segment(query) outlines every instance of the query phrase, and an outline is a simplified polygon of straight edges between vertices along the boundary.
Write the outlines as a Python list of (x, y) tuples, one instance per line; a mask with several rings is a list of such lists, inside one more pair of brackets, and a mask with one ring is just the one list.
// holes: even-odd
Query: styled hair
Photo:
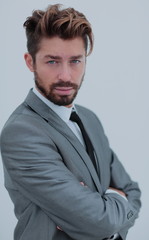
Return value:
[(61, 4), (53, 4), (55, 5), (51, 5), (45, 10), (47, 11), (37, 10), (33, 11), (32, 16), (28, 17), (23, 26), (24, 26), (26, 30), (27, 42), (27, 48), (29, 53), (30, 53), (34, 60), (35, 60), (35, 56), (38, 51), (40, 48), (40, 43), (43, 37), (48, 37), (48, 38), (57, 36), (63, 39), (73, 39), (77, 37), (81, 37), (83, 39), (85, 47), (86, 53), (88, 55), (92, 52), (93, 46), (93, 35), (91, 26), (89, 22), (83, 14), (77, 11), (73, 8), (71, 8), (61, 9)]

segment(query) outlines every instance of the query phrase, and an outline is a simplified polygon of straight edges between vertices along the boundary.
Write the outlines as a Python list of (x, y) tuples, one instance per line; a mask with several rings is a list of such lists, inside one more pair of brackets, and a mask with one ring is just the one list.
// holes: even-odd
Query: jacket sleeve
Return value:
[[(118, 159), (116, 155), (112, 150), (111, 153), (111, 178), (110, 187), (112, 187), (123, 191), (126, 195), (128, 201), (131, 206), (139, 213), (140, 207), (141, 207), (141, 203), (140, 199), (141, 193), (137, 183), (133, 181), (132, 180), (129, 175), (126, 171), (122, 164)], [(122, 228), (119, 233), (123, 240), (124, 238), (125, 240), (129, 227), (130, 226)], [(131, 212), (129, 212), (127, 218), (131, 217)], [(135, 219), (134, 220), (135, 222)]]
[[(65, 165), (57, 147), (51, 138), (50, 139), (42, 125), (34, 118), (30, 116), (26, 116), (23, 120), (19, 117), (15, 119), (4, 128), (1, 137), (1, 147), (3, 162), (17, 190), (34, 204), (38, 205), (60, 228), (72, 238), (78, 240), (97, 240), (109, 237), (115, 233), (132, 226), (137, 215), (135, 200), (130, 197), (131, 203), (128, 202), (116, 194), (109, 194), (101, 196), (100, 193), (94, 192), (87, 187), (82, 186), (78, 180), (68, 169)], [(112, 178), (112, 183), (116, 182), (116, 178)], [(129, 197), (129, 186), (127, 186), (127, 192)], [(114, 161), (112, 168), (114, 172)]]

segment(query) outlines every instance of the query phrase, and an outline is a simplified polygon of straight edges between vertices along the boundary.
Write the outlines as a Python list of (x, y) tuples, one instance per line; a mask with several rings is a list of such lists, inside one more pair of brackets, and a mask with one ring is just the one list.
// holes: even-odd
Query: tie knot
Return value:
[(72, 121), (78, 123), (81, 121), (78, 115), (74, 110), (71, 114), (70, 119)]
[(82, 121), (78, 115), (74, 110), (71, 114), (70, 119), (72, 121), (78, 124), (79, 128), (80, 128), (83, 135), (84, 138), (84, 134), (87, 135), (85, 129), (84, 130), (84, 126), (82, 122)]

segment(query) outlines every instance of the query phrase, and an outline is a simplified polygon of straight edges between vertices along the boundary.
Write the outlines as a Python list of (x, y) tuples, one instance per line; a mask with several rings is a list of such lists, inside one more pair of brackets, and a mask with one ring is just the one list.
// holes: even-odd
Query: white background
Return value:
[[(140, 216), (135, 225), (129, 232), (127, 240), (148, 239), (148, 215), (149, 213), (148, 200), (149, 195), (148, 190), (149, 147), (148, 149), (149, 131), (148, 123), (149, 121), (149, 82), (149, 0), (64, 0), (58, 2), (63, 4), (67, 7), (73, 7), (84, 13), (92, 24), (95, 37), (95, 45), (93, 54), (88, 58), (86, 75), (84, 83), (76, 100), (76, 102), (92, 109), (98, 116), (102, 122), (111, 145), (134, 180), (138, 181), (142, 192), (142, 207)], [(45, 9), (48, 4), (58, 3), (57, 1), (39, 0), (15, 0), (11, 1), (5, 0), (1, 0), (0, 29), (0, 71), (1, 75), (0, 84), (0, 130), (11, 113), (23, 100), (27, 94), (29, 89), (33, 86), (33, 77), (26, 67), (24, 62), (23, 55), (26, 50), (26, 40), (24, 30), (22, 26), (26, 18), (31, 15), (32, 9)], [(2, 164), (0, 160), (0, 240), (12, 240), (16, 220), (13, 211), (13, 205), (3, 185), (3, 173)]]

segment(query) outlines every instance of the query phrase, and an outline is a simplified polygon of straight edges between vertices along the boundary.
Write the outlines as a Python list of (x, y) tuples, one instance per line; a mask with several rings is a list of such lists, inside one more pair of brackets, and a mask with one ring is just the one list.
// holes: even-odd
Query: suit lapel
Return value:
[(43, 118), (54, 128), (60, 133), (71, 143), (78, 153), (82, 159), (88, 169), (93, 180), (95, 185), (99, 192), (103, 192), (102, 191), (101, 185), (99, 181), (99, 177), (98, 177), (95, 169), (90, 158), (89, 157), (85, 149), (82, 145), (78, 139), (75, 135), (63, 120), (51, 109), (43, 102), (31, 91), (30, 91), (25, 101), (29, 106)]
[(91, 175), (98, 190), (101, 192), (101, 188), (98, 176), (90, 158), (89, 157), (85, 149), (78, 139), (75, 135), (67, 125), (65, 122), (64, 122), (58, 117), (55, 118), (53, 114), (49, 117), (49, 122), (51, 126), (52, 126), (64, 136), (73, 146), (81, 157), (89, 171)]

